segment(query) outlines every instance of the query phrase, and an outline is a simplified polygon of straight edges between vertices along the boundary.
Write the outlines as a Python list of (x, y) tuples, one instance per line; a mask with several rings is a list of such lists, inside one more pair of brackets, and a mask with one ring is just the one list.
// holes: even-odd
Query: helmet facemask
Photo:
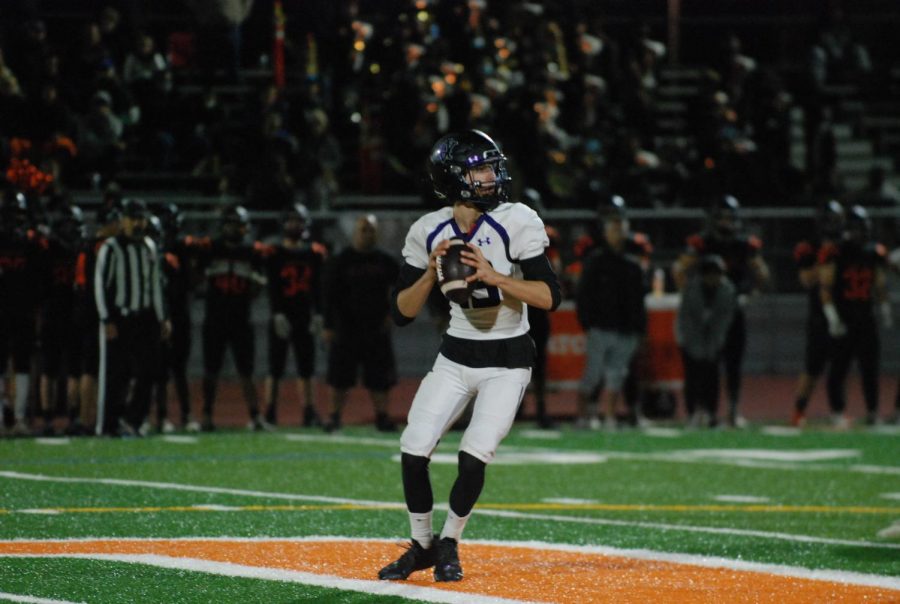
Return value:
[[(482, 211), (487, 212), (492, 210), (502, 203), (508, 201), (510, 180), (506, 164), (506, 158), (493, 140), (485, 134), (476, 130), (472, 130), (457, 134), (451, 134), (441, 138), (434, 146), (430, 155), (429, 169), (435, 194), (440, 199), (469, 202)], [(490, 166), (493, 171), (493, 183), (486, 187), (482, 181), (472, 177), (472, 172), (482, 166)]]

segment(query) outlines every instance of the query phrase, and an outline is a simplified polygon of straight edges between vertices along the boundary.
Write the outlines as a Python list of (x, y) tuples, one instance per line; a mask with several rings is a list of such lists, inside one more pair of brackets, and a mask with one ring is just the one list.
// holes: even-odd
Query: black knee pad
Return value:
[(425, 513), (431, 511), (433, 504), (433, 495), (428, 470), (430, 459), (426, 457), (401, 453), (401, 463), (404, 492), (408, 510), (414, 513)]
[(459, 475), (468, 479), (483, 480), (485, 472), (486, 466), (484, 462), (468, 453), (460, 451), (458, 455), (458, 467)]
[(401, 453), (401, 466), (404, 474), (419, 474), (428, 470), (430, 459), (426, 457), (413, 455), (406, 453)]

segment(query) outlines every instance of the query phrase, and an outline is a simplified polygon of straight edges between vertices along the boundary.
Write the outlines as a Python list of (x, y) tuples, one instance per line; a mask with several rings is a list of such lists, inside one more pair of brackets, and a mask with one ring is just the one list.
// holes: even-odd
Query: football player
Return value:
[[(510, 183), (505, 156), (490, 137), (476, 130), (442, 136), (431, 149), (428, 165), (435, 194), (450, 205), (421, 217), (410, 227), (403, 250), (405, 262), (393, 294), (393, 313), (396, 324), (406, 325), (420, 313), (437, 281), (436, 258), (446, 253), (451, 237), (467, 241), (468, 250), (462, 253), (462, 262), (476, 269), (466, 280), (475, 285), (466, 304), (451, 303), (451, 318), (432, 371), (423, 379), (414, 398), (401, 439), (402, 478), (412, 535), (411, 547), (399, 559), (380, 570), (379, 579), (402, 580), (417, 570), (433, 567), (436, 581), (457, 581), (464, 578), (456, 547), (484, 484), (485, 470), (512, 424), (531, 375), (535, 352), (529, 333), (526, 304), (553, 311), (561, 299), (558, 281), (544, 250), (549, 244), (544, 225), (535, 211), (523, 204), (508, 202)], [(463, 435), (458, 456), (458, 475), (450, 493), (448, 516), (439, 535), (432, 534), (433, 495), (427, 466), (435, 447), (474, 395), (472, 417)]]
[(10, 188), (3, 192), (0, 198), (0, 370), (0, 377), (6, 377), (7, 360), (11, 357), (15, 376), (15, 393), (13, 407), (14, 423), (12, 434), (18, 436), (31, 434), (27, 424), (27, 408), (30, 389), (31, 359), (35, 343), (37, 316), (46, 286), (46, 239), (34, 230), (29, 228), (29, 208), (25, 195)]
[(726, 276), (737, 289), (739, 308), (734, 314), (723, 353), (726, 377), (726, 386), (729, 400), (728, 425), (735, 427), (744, 427), (747, 421), (739, 414), (739, 401), (743, 358), (746, 346), (746, 323), (744, 309), (750, 294), (769, 283), (769, 268), (760, 253), (762, 243), (757, 237), (745, 235), (742, 231), (739, 202), (732, 195), (723, 195), (717, 199), (708, 211), (708, 228), (703, 232), (690, 236), (687, 241), (687, 249), (678, 259), (673, 267), (673, 277), (680, 290), (684, 288), (689, 274), (701, 256), (708, 255), (718, 255), (724, 259), (726, 266)]
[[(187, 376), (187, 366), (189, 358), (191, 338), (190, 292), (191, 283), (190, 261), (184, 241), (180, 236), (183, 218), (179, 206), (170, 203), (162, 206), (158, 212), (162, 234), (160, 242), (161, 260), (165, 288), (164, 293), (169, 311), (172, 328), (171, 336), (164, 342), (162, 347), (164, 383), (171, 377), (179, 404), (180, 426), (185, 429), (190, 425), (196, 426), (190, 408), (190, 400)], [(169, 428), (168, 421), (162, 421), (163, 428)], [(167, 393), (160, 393), (164, 402)]]
[(808, 291), (808, 315), (806, 327), (806, 343), (804, 371), (799, 375), (791, 425), (795, 427), (804, 427), (806, 420), (806, 410), (809, 398), (819, 376), (826, 366), (832, 347), (825, 316), (822, 307), (818, 276), (818, 256), (821, 249), (840, 240), (844, 224), (844, 209), (841, 203), (831, 199), (822, 209), (819, 219), (818, 232), (814, 238), (801, 241), (794, 247), (794, 257), (801, 286)]
[[(220, 217), (220, 235), (216, 239), (187, 237), (185, 242), (188, 249), (197, 259), (204, 272), (206, 283), (206, 311), (202, 330), (204, 367), (202, 429), (206, 431), (214, 431), (213, 413), (219, 374), (223, 365), (226, 346), (231, 349), (250, 416), (249, 428), (262, 430), (270, 427), (259, 412), (257, 393), (253, 380), (254, 348), (255, 341), (250, 314), (251, 302), (265, 285), (264, 265), (267, 246), (246, 241), (250, 226), (249, 213), (241, 205), (230, 205), (223, 210)], [(189, 428), (192, 432), (197, 427), (190, 424)]]
[(291, 206), (285, 214), (281, 241), (275, 245), (267, 263), (269, 297), (272, 317), (269, 328), (269, 375), (266, 381), (266, 420), (272, 424), (277, 423), (277, 411), (279, 383), (284, 374), (288, 350), (293, 347), (297, 369), (297, 390), (303, 402), (303, 425), (307, 427), (321, 425), (313, 397), (312, 376), (315, 366), (315, 346), (313, 334), (313, 315), (319, 313), (322, 264), (326, 257), (326, 247), (310, 238), (311, 217), (305, 205), (298, 203)]
[(827, 382), (828, 397), (836, 429), (847, 429), (851, 421), (844, 415), (845, 403), (845, 382), (851, 361), (857, 358), (862, 379), (863, 393), (867, 411), (866, 422), (870, 426), (878, 423), (879, 373), (880, 346), (876, 312), (880, 313), (884, 327), (892, 325), (891, 308), (887, 297), (886, 278), (886, 250), (884, 246), (871, 240), (871, 224), (866, 210), (856, 204), (848, 210), (842, 240), (824, 245), (819, 252), (819, 289), (823, 313), (827, 322), (828, 332), (835, 342)]
[(67, 402), (69, 410), (75, 413), (69, 417), (70, 424), (67, 430), (71, 435), (83, 432), (78, 411), (78, 387), (80, 334), (73, 319), (74, 285), (77, 259), (84, 233), (84, 219), (82, 211), (78, 206), (68, 206), (54, 219), (52, 232), (48, 238), (47, 256), (49, 273), (47, 296), (41, 312), (41, 379), (40, 386), (45, 435), (52, 435), (54, 431), (52, 424), (58, 398), (57, 388), (61, 374), (65, 376)]

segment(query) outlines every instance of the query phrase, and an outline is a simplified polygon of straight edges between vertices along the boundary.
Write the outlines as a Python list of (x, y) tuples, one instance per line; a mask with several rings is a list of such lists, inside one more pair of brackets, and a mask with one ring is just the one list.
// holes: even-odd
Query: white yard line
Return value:
[(763, 435), (782, 437), (796, 437), (802, 434), (802, 429), (794, 427), (772, 425), (774, 426), (763, 426), (760, 431)]
[(161, 437), (162, 441), (174, 444), (195, 444), (199, 443), (199, 438), (194, 436), (180, 435), (165, 435)]
[(766, 503), (770, 502), (770, 498), (766, 497), (743, 495), (735, 495), (723, 494), (714, 496), (713, 499), (717, 501), (731, 503)]
[(391, 581), (369, 581), (283, 569), (261, 567), (196, 559), (147, 554), (53, 554), (36, 556), (21, 556), (40, 558), (49, 557), (90, 559), (117, 562), (142, 564), (167, 569), (198, 572), (226, 577), (258, 579), (307, 585), (381, 596), (396, 596), (428, 602), (451, 604), (525, 604), (524, 601), (460, 592), (454, 592)]
[(53, 599), (37, 597), (32, 596), (0, 592), (0, 601), (7, 601), (30, 604), (84, 604), (82, 603), (76, 603), (64, 600)]
[(885, 543), (854, 540), (835, 539), (797, 534), (703, 526), (617, 520), (601, 518), (590, 518), (574, 516), (528, 513), (503, 510), (492, 510), (476, 509), (477, 514), (509, 518), (545, 521), (644, 528), (668, 531), (677, 531), (770, 539), (801, 543), (815, 543), (825, 545), (893, 549), (900, 550), (900, 544)]
[[(650, 453), (642, 453), (602, 450), (556, 449), (540, 447), (501, 445), (497, 454), (497, 462), (506, 454), (522, 453), (575, 454), (588, 454), (606, 458), (632, 461), (698, 464), (794, 471), (825, 471), (885, 475), (900, 475), (900, 466), (873, 465), (869, 464), (834, 465), (812, 462), (815, 460), (849, 458), (856, 455), (856, 450), (799, 450), (795, 451), (748, 449), (716, 450), (709, 452), (699, 449), (674, 450)], [(398, 450), (400, 444), (396, 441), (369, 437), (357, 437), (336, 435), (286, 434), (285, 438), (292, 441), (339, 444), (370, 445)], [(456, 443), (442, 443), (441, 449), (454, 448)], [(535, 464), (540, 464), (539, 457), (534, 457)]]
[[(795, 534), (700, 526), (617, 520), (601, 518), (541, 514), (489, 509), (477, 509), (478, 515), (545, 521), (644, 528), (659, 530), (688, 532), (750, 537), (807, 543), (900, 550), (900, 544), (826, 538)], [(235, 489), (182, 484), (110, 479), (57, 477), (9, 472), (0, 472), (0, 476), (5, 478), (53, 482), (99, 484), (233, 495), (277, 499), (312, 501), (379, 507), (387, 507), (403, 510), (406, 506), (397, 502), (378, 501)], [(436, 505), (435, 509), (445, 509), (447, 505)]]
[(154, 489), (223, 494), (230, 495), (300, 501), (314, 501), (322, 503), (381, 506), (390, 506), (395, 505), (400, 508), (405, 506), (391, 502), (373, 501), (312, 495), (270, 492), (186, 484), (102, 478), (84, 478), (52, 476), (4, 471), (0, 471), (0, 477), (14, 479), (47, 482), (98, 484), (128, 487), (137, 487)]

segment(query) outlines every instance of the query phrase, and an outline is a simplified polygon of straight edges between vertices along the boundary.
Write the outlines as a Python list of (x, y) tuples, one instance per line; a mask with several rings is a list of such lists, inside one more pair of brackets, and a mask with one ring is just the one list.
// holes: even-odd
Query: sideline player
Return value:
[[(203, 327), (203, 359), (204, 367), (202, 423), (200, 427), (204, 432), (215, 431), (213, 415), (219, 377), (227, 347), (231, 350), (250, 418), (249, 429), (266, 430), (271, 428), (260, 413), (256, 388), (253, 381), (255, 339), (250, 314), (251, 303), (265, 285), (264, 263), (266, 247), (246, 240), (250, 229), (250, 221), (248, 211), (240, 205), (232, 205), (223, 209), (220, 218), (220, 234), (217, 238), (185, 239), (186, 247), (197, 259), (204, 272), (206, 283), (206, 306)], [(189, 431), (194, 431), (197, 426), (188, 424)]]
[(794, 411), (791, 418), (791, 426), (802, 427), (806, 424), (806, 410), (809, 399), (818, 379), (828, 362), (832, 350), (833, 344), (828, 332), (827, 323), (822, 307), (818, 277), (818, 254), (823, 247), (837, 242), (841, 237), (845, 214), (843, 206), (837, 200), (831, 200), (823, 208), (820, 216), (817, 237), (811, 240), (807, 239), (799, 242), (794, 248), (794, 259), (796, 263), (801, 286), (808, 291), (808, 314), (806, 328), (806, 344), (804, 369), (798, 379)]
[(325, 246), (311, 239), (311, 217), (305, 205), (298, 203), (291, 206), (284, 214), (283, 237), (274, 247), (267, 263), (269, 295), (272, 316), (269, 329), (269, 375), (266, 379), (266, 420), (273, 425), (277, 424), (277, 410), (280, 381), (284, 376), (289, 347), (293, 347), (297, 369), (296, 387), (303, 403), (302, 423), (305, 427), (321, 425), (314, 398), (312, 378), (315, 366), (315, 343), (312, 329), (314, 316), (320, 312), (322, 267), (327, 254)]
[(708, 211), (708, 228), (703, 232), (690, 236), (687, 241), (688, 248), (679, 258), (673, 267), (673, 276), (679, 289), (683, 289), (690, 272), (701, 256), (708, 255), (717, 255), (723, 258), (726, 264), (726, 275), (737, 290), (739, 306), (733, 317), (723, 352), (727, 390), (729, 401), (728, 425), (739, 428), (747, 426), (746, 419), (739, 413), (739, 404), (743, 359), (747, 343), (745, 308), (750, 294), (768, 284), (770, 277), (769, 269), (761, 254), (762, 242), (754, 236), (744, 234), (740, 217), (740, 204), (732, 195), (723, 195), (717, 199)]
[[(560, 287), (544, 251), (548, 244), (545, 227), (535, 211), (520, 203), (508, 203), (509, 179), (505, 157), (492, 139), (478, 130), (444, 136), (432, 147), (428, 168), (436, 196), (453, 204), (421, 217), (409, 230), (403, 252), (405, 261), (394, 292), (392, 309), (396, 323), (406, 325), (420, 313), (437, 281), (436, 258), (446, 253), (451, 237), (466, 240), (469, 250), (462, 253), (462, 261), (477, 271), (466, 280), (476, 285), (465, 307), (452, 302), (450, 322), (434, 366), (421, 383), (408, 414), (408, 424), (401, 437), (402, 480), (412, 533), (411, 546), (399, 559), (380, 570), (379, 579), (404, 580), (414, 571), (434, 567), (435, 581), (459, 581), (463, 576), (456, 546), (483, 487), (486, 465), (493, 460), (497, 446), (509, 431), (531, 375), (536, 350), (528, 332), (526, 304), (553, 311), (560, 303)], [(472, 396), (476, 396), (471, 420), (460, 443), (458, 476), (450, 492), (448, 516), (439, 536), (432, 533), (433, 495), (428, 470), (429, 460), (437, 444), (464, 409)]]
[(827, 381), (828, 397), (835, 429), (848, 429), (851, 422), (844, 412), (846, 404), (845, 382), (852, 360), (857, 358), (867, 413), (865, 422), (870, 426), (878, 423), (880, 342), (876, 309), (879, 313), (884, 327), (890, 327), (892, 323), (891, 308), (887, 297), (886, 278), (886, 248), (871, 239), (871, 225), (866, 209), (854, 204), (848, 211), (842, 240), (822, 247), (819, 253), (819, 282), (822, 307), (834, 345)]

